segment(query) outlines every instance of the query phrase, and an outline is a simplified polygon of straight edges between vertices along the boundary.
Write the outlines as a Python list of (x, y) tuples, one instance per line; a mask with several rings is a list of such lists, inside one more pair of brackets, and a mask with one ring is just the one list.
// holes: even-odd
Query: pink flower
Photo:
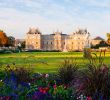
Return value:
[(53, 87), (55, 90), (57, 87), (56, 83)]
[(50, 76), (47, 74), (45, 74), (45, 78), (48, 78)]
[(42, 93), (45, 94), (46, 92), (46, 90), (43, 90)]
[(93, 99), (89, 96), (89, 98), (88, 96), (86, 100), (91, 100)]

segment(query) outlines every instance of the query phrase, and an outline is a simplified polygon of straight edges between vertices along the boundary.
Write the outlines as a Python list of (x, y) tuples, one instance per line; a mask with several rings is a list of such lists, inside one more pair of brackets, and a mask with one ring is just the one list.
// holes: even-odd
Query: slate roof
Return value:
[(104, 39), (98, 36), (95, 38), (93, 39), (95, 40), (104, 40)]

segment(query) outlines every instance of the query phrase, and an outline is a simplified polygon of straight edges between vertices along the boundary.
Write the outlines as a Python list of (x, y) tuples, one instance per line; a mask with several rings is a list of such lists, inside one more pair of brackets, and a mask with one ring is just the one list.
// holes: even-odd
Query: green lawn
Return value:
[[(35, 72), (55, 72), (59, 66), (63, 61), (65, 59), (69, 58), (74, 60), (75, 62), (75, 58), (77, 63), (77, 64), (82, 65), (83, 65), (89, 61), (85, 58), (83, 58), (83, 53), (81, 52), (64, 52), (66, 53), (62, 52), (21, 52), (23, 53), (19, 53), (5, 54), (0, 54), (0, 66), (1, 66), (0, 68), (3, 69), (7, 64), (11, 64), (11, 66), (14, 62), (16, 65), (17, 66), (26, 67), (30, 67), (34, 69)], [(104, 62), (110, 65), (110, 53), (108, 52), (107, 52), (104, 58), (105, 59)], [(99, 53), (96, 54), (99, 55)]]

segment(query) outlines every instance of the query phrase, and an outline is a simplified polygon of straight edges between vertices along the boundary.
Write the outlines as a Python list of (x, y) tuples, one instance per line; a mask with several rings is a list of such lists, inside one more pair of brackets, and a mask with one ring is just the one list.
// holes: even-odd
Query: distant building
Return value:
[(15, 47), (16, 47), (22, 44), (25, 40), (26, 39), (16, 39), (15, 42)]
[(41, 33), (38, 29), (30, 28), (27, 34), (26, 35), (26, 49), (29, 50), (41, 50), (46, 51), (46, 50), (50, 51), (54, 50), (65, 51), (77, 51), (75, 50), (81, 51), (86, 47), (90, 47), (90, 33), (86, 31), (88, 30), (84, 29), (86, 30), (79, 29), (78, 31), (74, 32), (73, 33), (69, 35), (65, 34), (61, 34), (63, 33), (58, 31), (56, 32), (55, 32), (52, 34), (45, 35)]
[(97, 37), (91, 40), (91, 44), (92, 46), (96, 46), (98, 43), (99, 45), (101, 41), (106, 41), (104, 39), (98, 36)]

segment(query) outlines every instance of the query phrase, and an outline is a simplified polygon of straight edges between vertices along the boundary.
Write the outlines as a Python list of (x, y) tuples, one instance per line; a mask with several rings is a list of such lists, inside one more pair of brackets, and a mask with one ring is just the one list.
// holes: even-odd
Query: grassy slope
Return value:
[[(34, 71), (45, 72), (55, 72), (56, 70), (63, 61), (65, 59), (68, 57), (72, 58), (73, 59), (77, 59), (76, 62), (81, 65), (85, 63), (87, 63), (88, 60), (84, 58), (83, 57), (83, 53), (79, 52), (65, 52), (67, 53), (61, 52), (24, 52), (20, 53), (6, 54), (0, 54), (0, 61), (1, 69), (5, 67), (3, 66), (6, 66), (6, 64), (10, 64), (15, 63), (17, 66), (30, 67), (34, 69)], [(106, 53), (105, 61), (104, 62), (108, 64), (110, 64), (109, 62), (110, 58), (110, 53)]]

